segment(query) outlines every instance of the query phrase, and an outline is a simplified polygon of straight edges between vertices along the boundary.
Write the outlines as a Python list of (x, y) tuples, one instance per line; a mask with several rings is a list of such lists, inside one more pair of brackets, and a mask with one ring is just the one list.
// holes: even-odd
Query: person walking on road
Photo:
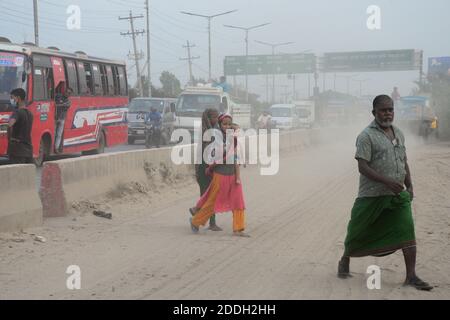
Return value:
[(233, 235), (243, 237), (250, 237), (244, 232), (245, 228), (245, 206), (241, 181), (240, 181), (236, 152), (236, 140), (233, 136), (231, 147), (226, 144), (227, 139), (226, 132), (232, 130), (232, 118), (229, 114), (224, 114), (219, 117), (219, 123), (224, 139), (224, 157), (225, 161), (221, 164), (214, 163), (208, 166), (207, 170), (207, 174), (212, 175), (212, 180), (208, 189), (201, 197), (196, 206), (199, 210), (195, 214), (190, 220), (191, 224), (191, 228), (194, 233), (198, 232), (200, 226), (205, 224), (210, 217), (215, 213), (220, 213), (232, 211), (233, 215)]
[(416, 245), (414, 225), (411, 207), (411, 202), (414, 196), (411, 175), (407, 160), (404, 134), (393, 124), (394, 118), (394, 106), (392, 98), (386, 95), (381, 95), (376, 97), (373, 103), (373, 113), (375, 120), (357, 137), (355, 158), (358, 162), (360, 176), (359, 193), (353, 207), (345, 241), (345, 251), (338, 265), (338, 277), (343, 278), (350, 277), (350, 258), (368, 256), (386, 256), (402, 248), (406, 267), (406, 279), (404, 284), (415, 287), (420, 290), (430, 290), (434, 288), (419, 278), (416, 274)]
[[(206, 175), (207, 164), (203, 158), (203, 152), (210, 142), (206, 142), (202, 142), (202, 162), (203, 163), (195, 165), (195, 172), (196, 180), (199, 186), (200, 190), (200, 197), (207, 191), (212, 179), (210, 175)], [(202, 117), (202, 141), (203, 141), (203, 136), (206, 131), (210, 129), (220, 129), (218, 123), (219, 112), (214, 108), (208, 108), (203, 112)], [(209, 230), (214, 231), (222, 231), (222, 228), (219, 227), (216, 222), (216, 217), (214, 213), (209, 220)], [(189, 209), (191, 215), (195, 215), (199, 208), (194, 207)]]
[(11, 101), (11, 105), (17, 109), (10, 118), (8, 126), (9, 126), (9, 131), (8, 153), (9, 159), (12, 164), (22, 164), (33, 163), (33, 151), (31, 133), (33, 122), (33, 115), (27, 108), (25, 103), (26, 93), (22, 88), (18, 88), (11, 91), (10, 95)]
[(394, 105), (398, 104), (397, 103), (401, 98), (401, 96), (398, 90), (398, 87), (394, 87), (393, 90), (392, 94), (391, 92), (391, 97), (394, 102)]

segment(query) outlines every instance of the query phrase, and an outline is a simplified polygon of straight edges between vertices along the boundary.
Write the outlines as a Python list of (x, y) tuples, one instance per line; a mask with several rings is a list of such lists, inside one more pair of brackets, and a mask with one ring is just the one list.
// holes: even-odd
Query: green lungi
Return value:
[(344, 255), (350, 257), (377, 256), (383, 256), (391, 254), (400, 249), (416, 245), (415, 237), (414, 224), (412, 215), (410, 194), (405, 191), (396, 196), (387, 196), (358, 198), (355, 202), (351, 214), (351, 219), (348, 225), (347, 234), (345, 241), (345, 251)]

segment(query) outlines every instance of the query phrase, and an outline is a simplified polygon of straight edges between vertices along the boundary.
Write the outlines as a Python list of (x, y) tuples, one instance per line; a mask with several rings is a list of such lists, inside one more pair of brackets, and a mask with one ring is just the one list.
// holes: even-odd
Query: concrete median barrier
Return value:
[(7, 165), (5, 166), (0, 166), (0, 232), (13, 232), (30, 227), (39, 226), (42, 222), (43, 212), (41, 202), (38, 196), (36, 185), (36, 169), (34, 165)]
[(106, 195), (121, 186), (132, 184), (150, 193), (156, 182), (164, 182), (181, 179), (185, 176), (194, 175), (192, 166), (184, 165), (176, 166), (171, 160), (172, 148), (160, 148), (162, 149), (143, 150), (115, 153), (49, 162), (45, 164), (42, 173), (41, 187), (39, 193), (42, 201), (44, 217), (57, 217), (67, 215), (73, 202), (87, 200)]
[[(44, 217), (57, 217), (67, 215), (73, 203), (83, 200), (88, 200), (108, 194), (120, 186), (132, 183), (137, 184), (150, 193), (154, 185), (154, 181), (158, 180), (163, 181), (174, 177), (193, 176), (194, 172), (193, 165), (177, 164), (172, 161), (172, 156), (177, 154), (178, 159), (183, 158), (179, 154), (189, 155), (183, 159), (193, 164), (193, 145), (182, 145), (170, 148), (130, 151), (49, 162), (45, 164), (42, 171), (41, 186), (39, 193), (42, 203)], [(292, 131), (281, 132), (279, 144), (280, 152), (290, 152), (302, 150), (313, 144), (318, 144), (332, 136), (331, 142), (339, 136), (337, 130), (313, 130), (301, 129)], [(246, 148), (247, 160), (250, 151)], [(268, 143), (270, 146), (270, 136), (267, 136)], [(252, 137), (247, 137), (247, 141)]]

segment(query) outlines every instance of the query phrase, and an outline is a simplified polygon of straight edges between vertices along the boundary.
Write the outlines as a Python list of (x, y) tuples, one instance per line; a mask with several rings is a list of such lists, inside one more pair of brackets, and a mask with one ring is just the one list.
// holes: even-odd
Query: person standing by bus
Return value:
[(33, 159), (33, 150), (31, 137), (31, 133), (33, 121), (33, 115), (26, 107), (25, 99), (26, 95), (25, 90), (18, 88), (11, 91), (11, 105), (17, 108), (17, 110), (11, 117), (9, 121), (9, 134), (8, 153), (9, 159), (12, 164), (19, 164), (32, 163)]

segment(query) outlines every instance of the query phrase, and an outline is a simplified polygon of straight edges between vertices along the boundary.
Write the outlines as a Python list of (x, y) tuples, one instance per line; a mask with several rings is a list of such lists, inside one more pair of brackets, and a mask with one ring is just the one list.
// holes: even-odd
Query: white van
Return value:
[(293, 104), (277, 104), (270, 107), (269, 111), (272, 117), (272, 121), (275, 128), (280, 129), (290, 130), (299, 127), (299, 120), (298, 115), (296, 111), (296, 106)]

